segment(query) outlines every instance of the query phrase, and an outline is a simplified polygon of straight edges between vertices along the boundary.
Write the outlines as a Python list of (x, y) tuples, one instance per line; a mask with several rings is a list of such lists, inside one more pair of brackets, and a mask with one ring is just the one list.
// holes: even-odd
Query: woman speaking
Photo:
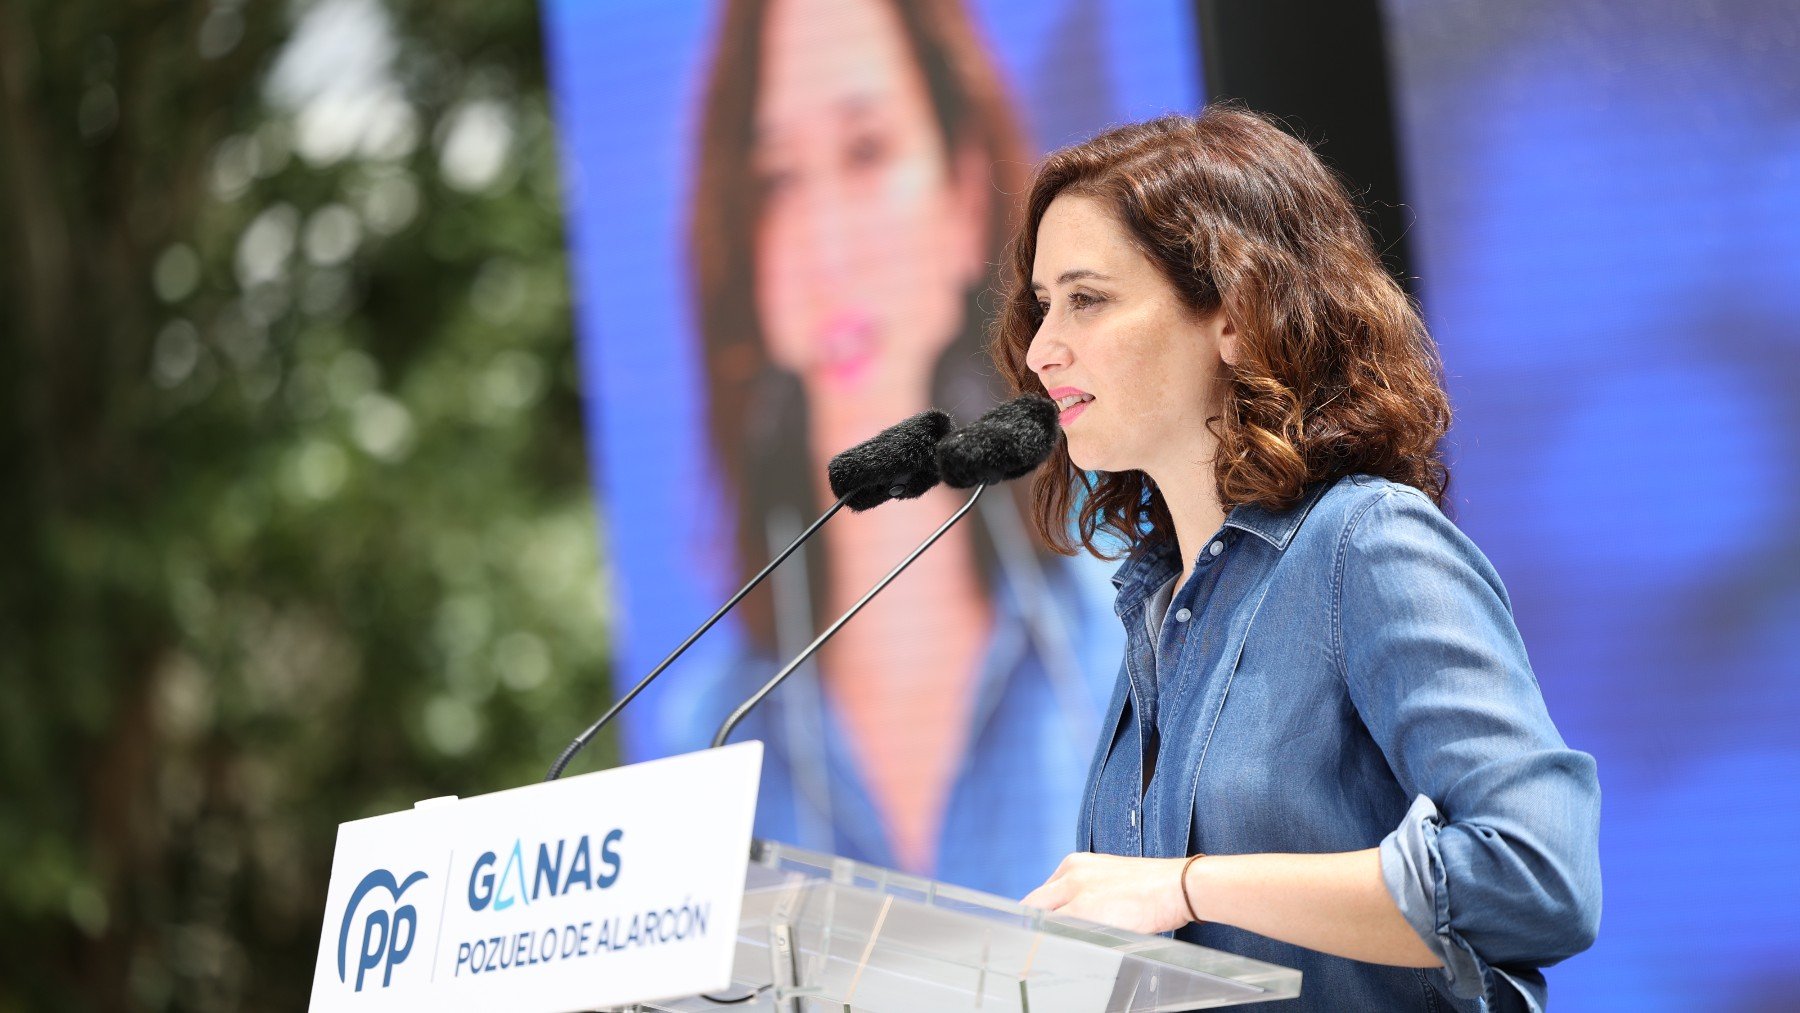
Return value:
[(1438, 446), (1451, 421), (1434, 347), (1416, 308), (1384, 270), (1342, 185), (1309, 149), (1255, 113), (1214, 105), (1196, 119), (1173, 117), (1116, 129), (1050, 156), (1035, 175), (1014, 246), (993, 356), (1016, 390), (1042, 390), (1058, 402), (1065, 439), (1033, 487), (1039, 533), (1068, 554), (1116, 537), (1128, 547), (1114, 581), (1128, 644), (1089, 773), (1074, 853), (1025, 903), (1301, 969), (1304, 995), (1278, 1007), (1311, 1010), (1541, 1010), (1547, 998), (1541, 969), (1590, 946), (1599, 920), (1598, 788), (1593, 757), (1566, 747), (1547, 713), (1498, 574), (1440, 510), (1448, 477)]

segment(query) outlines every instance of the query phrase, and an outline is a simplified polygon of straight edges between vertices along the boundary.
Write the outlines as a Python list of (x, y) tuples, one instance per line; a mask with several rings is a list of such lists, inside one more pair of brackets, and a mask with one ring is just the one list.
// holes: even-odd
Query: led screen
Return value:
[[(1041, 153), (1116, 123), (1200, 106), (1196, 36), (1187, 2), (787, 0), (722, 4), (548, 0), (545, 13), (570, 199), (582, 371), (615, 606), (615, 688), (622, 693), (831, 502), (823, 470), (831, 455), (932, 404), (969, 422), (1003, 393), (981, 346), (993, 305), (992, 276), (1032, 164)], [(1041, 882), (1073, 845), (1077, 798), (1121, 649), (1107, 563), (1049, 555), (1030, 537), (1018, 495), (997, 490), (754, 713), (735, 735), (769, 744), (758, 809), (757, 834), (1017, 897)], [(623, 714), (626, 760), (701, 749), (730, 711), (956, 508), (961, 497), (942, 490), (862, 514), (844, 514)]]

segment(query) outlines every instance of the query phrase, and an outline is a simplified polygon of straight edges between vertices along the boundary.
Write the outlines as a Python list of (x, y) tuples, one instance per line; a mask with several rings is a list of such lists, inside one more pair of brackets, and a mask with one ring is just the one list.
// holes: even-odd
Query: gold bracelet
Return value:
[(1180, 882), (1183, 898), (1192, 921), (1196, 923), (1202, 922), (1196, 912), (1189, 894), (1186, 878), (1189, 870), (1193, 863), (1199, 859), (1205, 857), (1204, 853), (1197, 853), (1189, 858), (1184, 865), (1181, 873)]

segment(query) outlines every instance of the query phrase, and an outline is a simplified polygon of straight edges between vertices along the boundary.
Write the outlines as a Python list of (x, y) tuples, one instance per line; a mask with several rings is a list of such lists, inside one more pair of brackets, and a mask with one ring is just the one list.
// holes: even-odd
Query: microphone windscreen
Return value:
[(853, 493), (845, 504), (854, 511), (864, 511), (892, 499), (916, 498), (939, 483), (935, 448), (953, 426), (951, 418), (941, 410), (930, 409), (900, 422), (869, 439), (835, 456), (828, 464), (827, 477), (834, 496), (841, 498)]
[(942, 441), (938, 447), (938, 469), (945, 483), (955, 488), (969, 488), (979, 484), (992, 484), (1017, 478), (1031, 471), (1049, 457), (1055, 442), (1058, 413), (1054, 402), (1040, 394), (1028, 394), (996, 406), (973, 423)]

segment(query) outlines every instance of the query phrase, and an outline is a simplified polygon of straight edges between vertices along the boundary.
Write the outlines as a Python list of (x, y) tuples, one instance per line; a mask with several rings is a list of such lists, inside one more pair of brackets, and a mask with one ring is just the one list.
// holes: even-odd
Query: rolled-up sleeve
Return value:
[(1423, 496), (1405, 487), (1389, 487), (1347, 526), (1335, 578), (1336, 652), (1352, 700), (1413, 805), (1378, 848), (1385, 885), (1404, 916), (1443, 963), (1450, 990), (1461, 996), (1486, 995), (1497, 1008), (1542, 1009), (1545, 996), (1540, 970), (1589, 947), (1596, 936), (1600, 910), (1598, 843), (1599, 791), (1593, 757), (1566, 746), (1548, 715), (1499, 578), (1484, 556)]

